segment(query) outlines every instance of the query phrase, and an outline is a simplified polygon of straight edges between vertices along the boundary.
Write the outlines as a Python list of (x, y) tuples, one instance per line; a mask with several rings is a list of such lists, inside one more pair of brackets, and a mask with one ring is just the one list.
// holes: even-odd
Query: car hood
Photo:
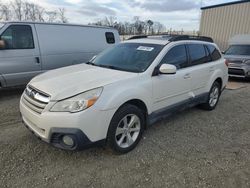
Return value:
[(122, 80), (133, 77), (138, 75), (137, 73), (133, 73), (104, 68), (94, 66), (85, 64), (81, 64), (79, 65), (75, 65), (63, 68), (52, 70), (37, 76), (37, 77), (33, 78), (29, 84), (30, 85), (39, 90), (50, 95), (51, 97), (51, 101), (56, 100), (61, 100), (78, 94), (86, 91), (92, 89), (100, 87)]
[(224, 58), (230, 61), (235, 61), (240, 63), (246, 61), (246, 60), (250, 60), (250, 56), (238, 55), (224, 55)]

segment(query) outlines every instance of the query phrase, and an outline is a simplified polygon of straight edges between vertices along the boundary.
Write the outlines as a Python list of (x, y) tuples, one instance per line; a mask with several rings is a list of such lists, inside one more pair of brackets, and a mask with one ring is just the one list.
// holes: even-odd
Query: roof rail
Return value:
[(198, 36), (182, 35), (178, 35), (174, 36), (168, 40), (172, 42), (173, 41), (188, 40), (195, 40), (209, 42), (213, 43), (214, 42), (212, 38), (210, 37), (202, 36)]
[(164, 39), (165, 39), (171, 42), (175, 41), (186, 40), (193, 40), (209, 42), (213, 43), (214, 42), (212, 38), (211, 37), (201, 36), (184, 35), (173, 35), (165, 34), (161, 34), (159, 35), (137, 35), (130, 38), (127, 40), (138, 39), (147, 38), (161, 36), (163, 40)]
[(149, 36), (147, 35), (138, 35), (128, 38), (128, 40), (136, 39), (147, 38)]

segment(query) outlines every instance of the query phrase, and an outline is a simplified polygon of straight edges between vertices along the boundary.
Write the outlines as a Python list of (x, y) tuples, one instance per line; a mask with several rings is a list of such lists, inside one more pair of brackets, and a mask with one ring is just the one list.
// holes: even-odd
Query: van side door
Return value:
[(5, 44), (5, 48), (0, 50), (0, 73), (4, 77), (7, 87), (14, 86), (23, 85), (29, 82), (31, 78), (40, 73), (41, 71), (40, 53), (36, 33), (33, 24), (10, 24), (1, 34), (1, 40), (4, 40)]

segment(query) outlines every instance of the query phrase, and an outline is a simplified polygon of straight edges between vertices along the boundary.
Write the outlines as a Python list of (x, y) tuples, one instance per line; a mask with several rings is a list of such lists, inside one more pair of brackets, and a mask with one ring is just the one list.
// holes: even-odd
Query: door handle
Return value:
[(185, 74), (183, 78), (186, 79), (192, 78), (191, 77), (189, 73), (187, 74)]
[(40, 58), (39, 57), (35, 57), (37, 65), (38, 64), (40, 64)]

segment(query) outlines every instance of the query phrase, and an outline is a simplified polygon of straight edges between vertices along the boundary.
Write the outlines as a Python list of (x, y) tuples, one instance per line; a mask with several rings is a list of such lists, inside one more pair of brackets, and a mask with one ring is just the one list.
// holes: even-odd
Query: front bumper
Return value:
[(246, 78), (250, 78), (250, 67), (242, 67), (236, 66), (238, 67), (234, 66), (229, 66), (228, 71), (230, 77)]
[[(51, 112), (46, 109), (40, 114), (34, 111), (24, 104), (22, 100), (20, 102), (20, 110), (24, 124), (30, 131), (40, 139), (55, 146), (59, 148), (72, 150), (79, 149), (87, 148), (95, 144), (99, 144), (101, 142), (106, 139), (108, 128), (112, 117), (115, 112), (115, 109), (104, 111), (98, 110), (94, 108), (94, 106), (88, 109), (81, 112), (76, 113), (58, 112)], [(73, 136), (76, 142), (76, 146), (72, 148), (65, 147), (61, 142), (62, 136), (67, 134)]]
[[(52, 128), (51, 131), (51, 136), (50, 140), (43, 139), (37, 134), (23, 121), (23, 122), (27, 129), (31, 131), (39, 140), (42, 140), (58, 148), (68, 150), (80, 150), (89, 148), (96, 145), (102, 145), (105, 143), (105, 139), (95, 142), (91, 142), (88, 138), (80, 129), (72, 128)], [(62, 140), (63, 136), (66, 136), (64, 135), (70, 136), (73, 138), (74, 142), (73, 146), (69, 146), (65, 144)]]

